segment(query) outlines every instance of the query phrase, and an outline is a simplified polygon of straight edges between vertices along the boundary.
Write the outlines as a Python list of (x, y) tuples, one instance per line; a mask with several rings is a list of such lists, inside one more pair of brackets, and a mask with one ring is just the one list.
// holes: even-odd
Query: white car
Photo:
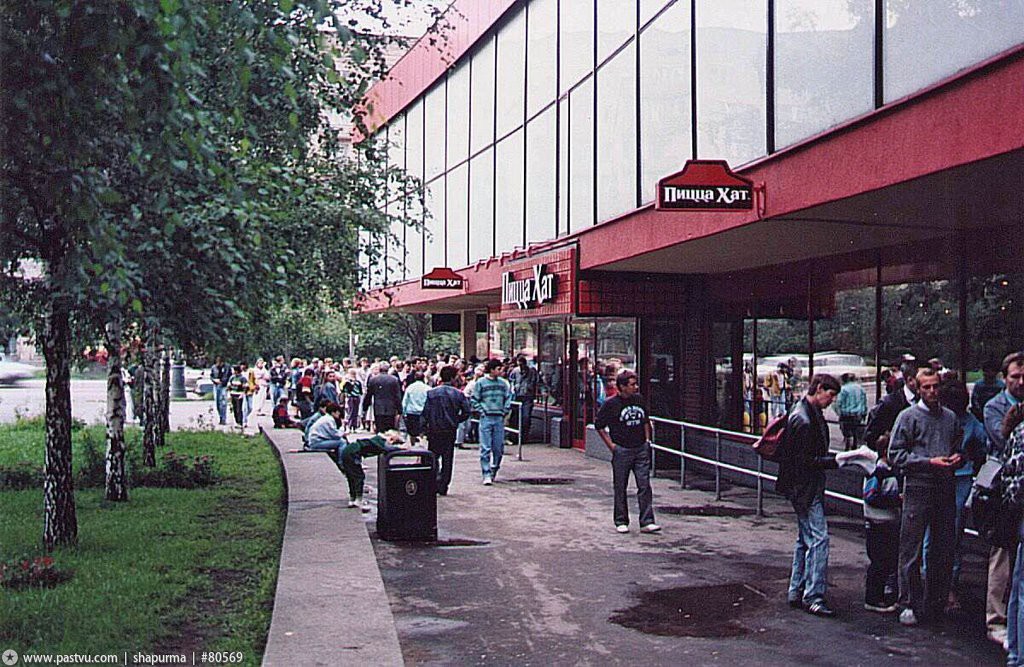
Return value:
[(7, 361), (5, 355), (0, 352), (0, 385), (13, 385), (23, 380), (32, 379), (39, 368), (25, 364), (9, 361)]

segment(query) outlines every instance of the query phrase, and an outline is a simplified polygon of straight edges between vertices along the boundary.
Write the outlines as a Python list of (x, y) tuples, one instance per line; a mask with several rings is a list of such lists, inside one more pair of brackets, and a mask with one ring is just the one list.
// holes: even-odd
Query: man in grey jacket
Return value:
[(381, 362), (379, 366), (380, 371), (377, 375), (370, 377), (366, 384), (366, 392), (364, 396), (362, 409), (364, 413), (372, 406), (376, 433), (381, 434), (396, 428), (396, 417), (401, 412), (402, 396), (401, 382), (398, 377), (389, 373), (390, 368), (388, 362)]
[[(889, 458), (896, 469), (905, 475), (904, 503), (900, 533), (899, 580), (901, 613), (899, 619), (903, 625), (916, 625), (921, 617), (935, 617), (941, 613), (947, 599), (951, 580), (956, 516), (954, 473), (964, 462), (959, 452), (963, 432), (955, 413), (941, 405), (939, 398), (939, 375), (932, 368), (924, 368), (917, 373), (919, 402), (898, 414), (889, 444)], [(920, 574), (924, 536), (930, 528), (930, 536), (927, 558), (927, 586), (923, 588)]]
[[(1024, 402), (1024, 352), (1014, 352), (1004, 358), (1001, 369), (1006, 386), (983, 406), (984, 424), (988, 440), (989, 457), (1001, 458), (1005, 447), (1005, 441), (1000, 430), (1006, 414), (1013, 406)], [(992, 547), (989, 559), (986, 604), (986, 622), (989, 639), (1002, 644), (1006, 637), (1007, 603), (1015, 556), (1017, 550), (1015, 546), (1007, 547)]]

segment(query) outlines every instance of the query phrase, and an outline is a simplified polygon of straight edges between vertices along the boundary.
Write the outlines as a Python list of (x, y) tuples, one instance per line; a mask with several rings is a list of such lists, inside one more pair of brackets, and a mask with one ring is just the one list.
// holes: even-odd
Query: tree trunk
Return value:
[(44, 504), (44, 546), (48, 551), (57, 546), (75, 544), (77, 540), (77, 522), (72, 471), (70, 364), (70, 338), (69, 307), (66, 301), (58, 298), (50, 303), (50, 312), (43, 323), (42, 340), (46, 365), (45, 450)]
[(160, 431), (157, 445), (162, 447), (165, 443), (165, 437), (169, 429), (170, 389), (170, 377), (171, 355), (170, 349), (165, 346), (161, 356), (161, 379), (159, 387), (159, 399), (160, 412), (159, 419)]
[(144, 428), (143, 433), (143, 464), (149, 467), (156, 467), (156, 457), (155, 453), (157, 441), (158, 420), (156, 380), (155, 364), (155, 346), (152, 339), (152, 332), (146, 330), (144, 340), (143, 355), (144, 383), (142, 395), (143, 399)]
[(105, 489), (105, 499), (112, 501), (128, 501), (128, 482), (125, 463), (125, 450), (124, 427), (126, 408), (125, 389), (122, 376), (122, 358), (121, 354), (122, 338), (120, 321), (114, 321), (106, 325), (106, 343), (109, 354), (108, 361), (106, 430), (107, 440)]

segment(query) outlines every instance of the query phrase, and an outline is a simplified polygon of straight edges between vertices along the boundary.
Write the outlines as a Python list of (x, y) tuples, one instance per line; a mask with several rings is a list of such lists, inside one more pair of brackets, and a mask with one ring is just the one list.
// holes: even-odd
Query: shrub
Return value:
[(156, 468), (139, 468), (133, 476), (133, 482), (135, 486), (142, 486), (168, 488), (194, 488), (210, 486), (218, 481), (219, 477), (214, 469), (212, 458), (206, 455), (194, 457), (170, 451), (161, 457)]
[(71, 579), (73, 575), (73, 571), (57, 569), (53, 558), (49, 556), (20, 556), (7, 561), (0, 561), (0, 586), (16, 590), (34, 587), (40, 587), (51, 588)]
[(21, 490), (41, 487), (44, 479), (44, 469), (28, 461), (21, 461), (11, 465), (0, 465), (0, 491), (7, 490)]

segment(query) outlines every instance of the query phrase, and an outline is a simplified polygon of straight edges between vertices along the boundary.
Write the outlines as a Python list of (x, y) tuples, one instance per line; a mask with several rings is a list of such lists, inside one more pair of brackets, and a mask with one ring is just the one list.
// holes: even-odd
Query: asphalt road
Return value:
[[(27, 417), (43, 414), (45, 407), (45, 381), (41, 379), (24, 381), (15, 386), (0, 386), (0, 423), (13, 422), (18, 414)], [(71, 387), (73, 417), (89, 423), (99, 423), (105, 420), (106, 384), (104, 380), (72, 380)], [(192, 397), (182, 400), (172, 400), (170, 413), (171, 429), (191, 425), (195, 425), (200, 418), (208, 420), (213, 416), (213, 401)]]

